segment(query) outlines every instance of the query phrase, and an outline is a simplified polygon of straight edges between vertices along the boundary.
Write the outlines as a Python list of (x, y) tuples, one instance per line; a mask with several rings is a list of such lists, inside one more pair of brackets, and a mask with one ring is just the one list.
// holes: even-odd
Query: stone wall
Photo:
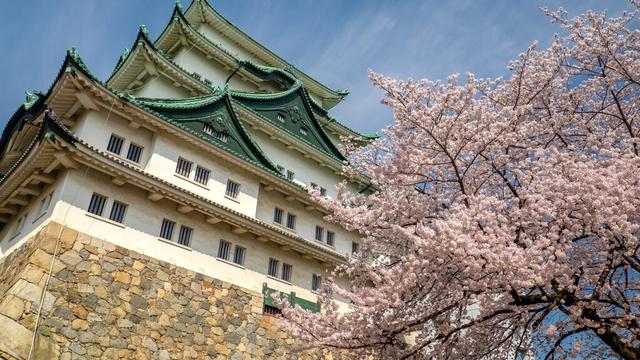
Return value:
[[(137, 253), (65, 228), (59, 243), (59, 250), (44, 298), (32, 359), (213, 359), (316, 358), (312, 354), (290, 353), (290, 347), (294, 342), (287, 333), (278, 328), (275, 318), (262, 314), (262, 295)], [(56, 223), (51, 223), (15, 251), (0, 260), (0, 359), (26, 359), (30, 350), (38, 309), (55, 249), (56, 242), (61, 226)]]

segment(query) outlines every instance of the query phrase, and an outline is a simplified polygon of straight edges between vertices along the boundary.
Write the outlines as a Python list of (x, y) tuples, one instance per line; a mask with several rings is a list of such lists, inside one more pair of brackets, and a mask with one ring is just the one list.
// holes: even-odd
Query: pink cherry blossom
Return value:
[[(387, 94), (384, 103), (393, 109), (394, 123), (383, 130), (383, 136), (364, 148), (347, 145), (352, 161), (344, 173), (355, 178), (366, 175), (376, 191), (370, 194), (349, 192), (347, 185), (341, 185), (334, 200), (315, 195), (315, 199), (331, 211), (328, 219), (360, 233), (363, 243), (361, 251), (350, 258), (347, 265), (339, 267), (321, 290), (322, 313), (308, 313), (299, 308), (283, 307), (284, 324), (306, 347), (335, 352), (346, 351), (351, 357), (444, 359), (515, 358), (520, 355), (554, 358), (570, 357), (640, 359), (640, 33), (635, 12), (614, 19), (593, 11), (569, 20), (563, 10), (544, 12), (563, 29), (547, 50), (538, 50), (535, 43), (509, 64), (509, 78), (479, 79), (470, 74), (463, 78), (453, 74), (446, 82), (423, 80), (396, 80), (371, 72), (372, 83)], [(339, 310), (337, 300), (348, 304), (348, 311)]]

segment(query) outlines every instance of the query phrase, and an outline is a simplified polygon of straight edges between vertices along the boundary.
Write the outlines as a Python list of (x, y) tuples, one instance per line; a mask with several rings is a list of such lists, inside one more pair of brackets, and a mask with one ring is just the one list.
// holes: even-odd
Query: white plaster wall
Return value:
[[(255, 176), (211, 155), (186, 144), (164, 134), (157, 134), (153, 147), (153, 152), (145, 170), (161, 178), (206, 198), (212, 200), (249, 216), (255, 217), (259, 187), (259, 179)], [(178, 157), (180, 157), (193, 162), (190, 177), (186, 179), (175, 174)], [(198, 165), (210, 170), (210, 179), (206, 186), (200, 184), (193, 181), (196, 167)], [(232, 199), (225, 196), (226, 187), (228, 179), (240, 184), (240, 193), (236, 199)]]
[(129, 147), (132, 142), (139, 146), (143, 147), (140, 161), (137, 165), (144, 167), (150, 158), (153, 151), (152, 145), (153, 143), (154, 133), (149, 130), (142, 127), (135, 129), (129, 126), (129, 122), (113, 112), (109, 113), (108, 109), (99, 112), (95, 111), (87, 111), (81, 114), (75, 124), (73, 130), (76, 135), (93, 146), (103, 151), (107, 151), (108, 142), (112, 134), (122, 137), (124, 141), (119, 157), (128, 162), (136, 164), (127, 160), (126, 157)]
[[(199, 74), (203, 77), (211, 81), (215, 86), (224, 87), (226, 81), (235, 69), (225, 70), (219, 63), (212, 59), (207, 59), (205, 54), (195, 47), (181, 47), (176, 54), (173, 60), (183, 68), (190, 72), (195, 72)], [(254, 84), (243, 80), (236, 74), (230, 81), (229, 86), (233, 89), (255, 92), (259, 91)]]
[[(304, 259), (294, 252), (283, 252), (275, 244), (259, 242), (251, 235), (237, 235), (232, 233), (226, 224), (213, 225), (206, 223), (203, 216), (191, 214), (182, 214), (176, 211), (174, 203), (167, 201), (152, 202), (146, 198), (146, 193), (132, 186), (115, 186), (100, 173), (89, 171), (84, 176), (84, 170), (70, 171), (65, 178), (61, 201), (56, 208), (53, 219), (61, 222), (66, 219), (66, 224), (79, 231), (161, 260), (260, 292), (265, 281), (272, 288), (287, 292), (294, 291), (303, 298), (315, 301), (315, 295), (310, 291), (312, 274), (319, 273), (324, 275), (326, 268), (322, 267), (318, 261)], [(129, 204), (123, 225), (89, 216), (86, 211), (94, 190), (108, 197), (104, 212), (107, 217), (114, 199)], [(192, 228), (191, 250), (159, 240), (158, 237), (163, 217), (175, 221), (174, 240), (177, 239), (179, 226), (184, 225)], [(216, 259), (220, 238), (246, 248), (245, 267), (239, 267)], [(270, 256), (280, 261), (280, 267), (283, 261), (293, 266), (292, 282), (289, 284), (266, 275)]]
[[(44, 186), (41, 183), (41, 194), (36, 197), (32, 197), (29, 204), (20, 210), (19, 213), (12, 217), (10, 222), (5, 225), (0, 232), (0, 258), (12, 251), (29, 238), (39, 231), (42, 227), (48, 223), (51, 218), (57, 203), (61, 200), (63, 192), (64, 183), (61, 176), (54, 183)], [(50, 194), (54, 194), (53, 195), (48, 208), (44, 211), (40, 211), (41, 200)], [(17, 220), (27, 213), (26, 220), (20, 232), (15, 234)]]
[(287, 149), (282, 142), (272, 139), (263, 132), (259, 130), (255, 130), (250, 127), (247, 127), (254, 139), (273, 162), (284, 167), (287, 170), (292, 170), (295, 174), (295, 179), (303, 183), (308, 184), (312, 182), (327, 189), (327, 196), (335, 196), (335, 185), (343, 179), (331, 170), (327, 168), (319, 166), (317, 161), (305, 158), (301, 153), (295, 150)]
[[(321, 244), (342, 254), (350, 254), (352, 249), (352, 241), (358, 241), (358, 237), (357, 233), (347, 231), (343, 228), (337, 225), (324, 220), (320, 212), (305, 210), (301, 203), (294, 201), (288, 201), (283, 194), (275, 190), (267, 191), (262, 186), (258, 205), (258, 209), (256, 217), (268, 223), (294, 233), (318, 244)], [(275, 207), (282, 208), (285, 212), (282, 225), (273, 222), (274, 211)], [(286, 227), (286, 213), (289, 212), (296, 215), (296, 229), (292, 230)], [(316, 224), (324, 228), (323, 242), (315, 241), (315, 232)], [(335, 234), (335, 246), (331, 247), (326, 244), (326, 235), (327, 231), (333, 231)]]
[(193, 96), (184, 88), (175, 86), (172, 82), (163, 76), (155, 77), (150, 80), (146, 80), (144, 85), (134, 89), (133, 95), (140, 97), (153, 98), (185, 98)]
[(242, 59), (251, 61), (257, 64), (266, 65), (265, 63), (231, 40), (207, 24), (203, 23), (199, 25), (198, 30), (206, 36), (209, 40), (225, 49), (231, 53)]

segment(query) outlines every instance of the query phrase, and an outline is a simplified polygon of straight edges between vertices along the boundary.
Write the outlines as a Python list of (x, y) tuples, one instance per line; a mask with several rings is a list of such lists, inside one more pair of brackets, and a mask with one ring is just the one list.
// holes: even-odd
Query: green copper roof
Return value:
[(278, 172), (277, 168), (254, 142), (232, 110), (227, 94), (223, 92), (204, 96), (184, 99), (157, 99), (129, 97), (131, 102), (185, 130), (237, 156), (269, 170)]
[(239, 92), (237, 91), (231, 92), (231, 96), (243, 106), (249, 109), (258, 115), (264, 120), (279, 128), (320, 151), (325, 153), (339, 161), (344, 161), (345, 157), (341, 153), (330, 140), (318, 122), (311, 109), (300, 82), (295, 86), (288, 90), (280, 93), (270, 94), (259, 94)]
[[(247, 38), (251, 42), (255, 44), (280, 62), (287, 64), (292, 69), (292, 75), (295, 71), (314, 82), (319, 86), (339, 98), (336, 102), (336, 104), (350, 93), (344, 89), (334, 90), (323, 84), (289, 63), (254, 39), (249, 35), (236, 26), (230, 21), (216, 10), (207, 0), (193, 0), (189, 7), (186, 11), (188, 12), (198, 3), (208, 8), (211, 12), (215, 14), (225, 22), (238, 33)], [(177, 9), (182, 13), (182, 9), (176, 6)]]

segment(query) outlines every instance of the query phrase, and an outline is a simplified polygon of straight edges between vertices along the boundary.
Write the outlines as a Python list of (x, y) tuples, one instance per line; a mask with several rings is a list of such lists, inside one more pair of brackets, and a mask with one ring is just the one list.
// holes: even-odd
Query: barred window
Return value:
[(277, 165), (277, 168), (279, 172), (284, 174), (285, 168), (283, 166), (279, 165)]
[(192, 74), (194, 78), (199, 79), (197, 80), (201, 80), (202, 78), (202, 77), (199, 73), (195, 72), (192, 73)]
[(211, 80), (210, 80), (206, 78), (203, 79), (203, 80), (206, 85), (211, 86), (212, 86), (212, 84)]
[(360, 244), (356, 242), (352, 242), (352, 253), (356, 253), (359, 252), (360, 248)]
[(308, 133), (308, 131), (306, 127), (302, 127), (301, 126), (300, 131), (301, 134), (306, 136)]
[(240, 265), (244, 265), (245, 256), (246, 250), (244, 247), (236, 246), (235, 249), (234, 258), (233, 262)]
[(310, 184), (310, 188), (313, 189), (317, 189), (318, 187), (318, 185), (316, 183), (312, 182)]
[(194, 180), (199, 183), (206, 186), (208, 182), (210, 175), (210, 170), (204, 168), (200, 166), (197, 166), (195, 172), (195, 176)]
[(120, 155), (124, 141), (124, 139), (112, 133), (108, 143), (107, 150), (115, 154)]
[(268, 275), (275, 277), (277, 277), (278, 273), (278, 271), (279, 261), (272, 258), (269, 259), (268, 271)]
[(130, 143), (126, 158), (134, 162), (138, 163), (140, 160), (143, 148), (143, 147), (133, 143)]
[(283, 263), (281, 279), (288, 282), (291, 282), (292, 269), (292, 265), (284, 263)]
[(178, 243), (185, 246), (189, 246), (193, 230), (192, 228), (187, 227), (183, 225), (181, 225), (179, 233)]
[(294, 180), (295, 176), (295, 173), (289, 170), (287, 170), (287, 179), (290, 180)]
[(326, 240), (328, 245), (330, 246), (334, 246), (335, 244), (335, 233), (331, 231), (327, 231), (327, 236)]
[(128, 205), (118, 201), (113, 201), (113, 202), (110, 214), (109, 219), (120, 223), (123, 223), (124, 218)]
[(178, 158), (176, 170), (176, 173), (183, 176), (188, 177), (190, 176), (191, 169), (193, 164), (191, 161), (186, 160), (182, 158)]
[(204, 123), (203, 126), (203, 132), (206, 134), (211, 135), (213, 136), (215, 131), (212, 125), (208, 124), (209, 123)]
[(90, 202), (88, 210), (91, 213), (100, 216), (102, 216), (106, 202), (107, 198), (104, 196), (97, 193), (93, 193)]
[(237, 198), (239, 193), (240, 186), (241, 185), (233, 181), (229, 180), (228, 179), (226, 190), (226, 196), (228, 196), (232, 198)]
[(320, 195), (322, 196), (326, 196), (327, 190), (326, 188), (320, 187)]
[(217, 257), (226, 260), (228, 260), (230, 255), (231, 243), (228, 242), (224, 240), (220, 240)]
[(286, 226), (291, 229), (295, 229), (296, 225), (296, 215), (289, 213), (287, 213), (287, 221)]
[(222, 131), (220, 132), (216, 132), (215, 137), (219, 140), (226, 143), (228, 140), (228, 134), (226, 132)]
[(17, 220), (13, 233), (13, 235), (16, 235), (20, 233), (24, 227), (26, 220), (28, 214), (26, 212), (24, 215), (17, 219)]
[(324, 233), (324, 228), (316, 225), (315, 232), (315, 239), (322, 242)]
[(160, 237), (168, 240), (172, 240), (173, 231), (176, 223), (173, 221), (167, 219), (163, 219), (160, 231)]
[(274, 218), (273, 220), (275, 223), (282, 224), (283, 220), (284, 210), (276, 207), (274, 210)]
[(320, 288), (321, 284), (321, 276), (318, 274), (313, 274), (312, 277), (312, 283), (311, 288), (313, 291), (317, 291)]
[(45, 213), (48, 209), (50, 205), (52, 199), (53, 193), (48, 194), (48, 195), (41, 199), (40, 204), (39, 214), (41, 214)]
[(285, 117), (282, 113), (278, 113), (277, 116), (277, 120), (283, 123), (284, 123), (286, 118)]

